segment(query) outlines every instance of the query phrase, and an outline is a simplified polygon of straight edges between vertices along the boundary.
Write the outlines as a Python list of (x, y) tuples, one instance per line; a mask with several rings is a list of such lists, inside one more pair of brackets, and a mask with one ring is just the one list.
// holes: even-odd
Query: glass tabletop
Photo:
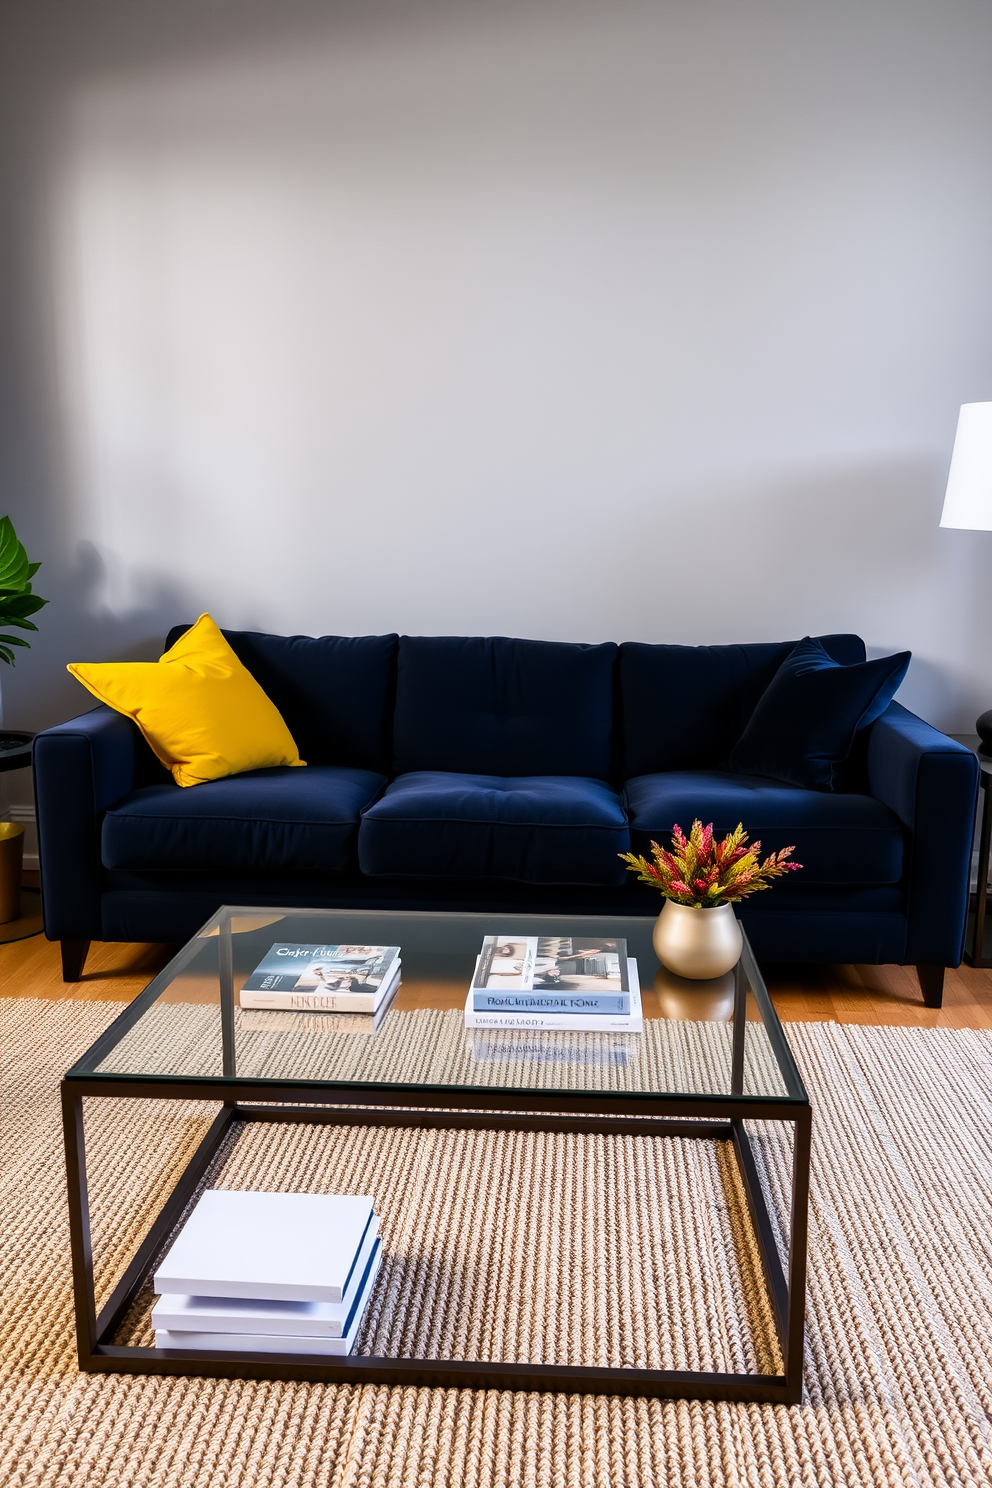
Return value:
[[(579, 1091), (639, 1097), (691, 1095), (806, 1100), (802, 1082), (746, 938), (739, 968), (714, 981), (690, 982), (663, 970), (653, 952), (650, 917), (526, 915), (222, 907), (68, 1073), (67, 1078), (169, 1081), (284, 1082), (382, 1089), (462, 1090)], [(517, 1028), (466, 1029), (465, 1000), (484, 936), (491, 936), (622, 937), (636, 965), (643, 1010), (643, 1032), (564, 1032)], [(350, 1019), (331, 1013), (242, 1007), (240, 994), (245, 983), (277, 945), (400, 946), (401, 982), (383, 1017)], [(741, 1033), (735, 1063), (733, 1035), (735, 1004)]]

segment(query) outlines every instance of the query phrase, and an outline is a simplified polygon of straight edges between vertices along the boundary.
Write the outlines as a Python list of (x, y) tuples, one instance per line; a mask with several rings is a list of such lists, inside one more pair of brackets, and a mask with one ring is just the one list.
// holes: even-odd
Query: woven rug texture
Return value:
[[(794, 1407), (505, 1392), (79, 1374), (75, 1360), (58, 1079), (119, 1011), (120, 1004), (3, 999), (2, 1195), (4, 1236), (0, 1483), (16, 1488), (255, 1488), (388, 1488), (671, 1485), (965, 1485), (989, 1488), (992, 1466), (992, 1034), (791, 1024), (787, 1032), (814, 1104), (814, 1127), (804, 1404)], [(215, 1186), (375, 1194), (386, 1255), (357, 1347), (362, 1352), (706, 1369), (778, 1369), (779, 1360), (742, 1192), (728, 1145), (676, 1138), (291, 1125), (238, 1126), (208, 1180)], [(216, 1111), (203, 1103), (102, 1100), (85, 1103), (98, 1295), (107, 1295)], [(780, 1230), (786, 1215), (789, 1145), (782, 1127), (753, 1127), (766, 1192)], [(157, 1035), (162, 1051), (193, 1048), (199, 1011), (175, 1005)], [(151, 1342), (147, 1290), (122, 1325), (121, 1341)], [(700, 1068), (714, 1060), (714, 1026), (699, 1025)], [(677, 1026), (679, 1059), (694, 1058), (692, 1025)], [(422, 1036), (438, 1039), (427, 1017)]]

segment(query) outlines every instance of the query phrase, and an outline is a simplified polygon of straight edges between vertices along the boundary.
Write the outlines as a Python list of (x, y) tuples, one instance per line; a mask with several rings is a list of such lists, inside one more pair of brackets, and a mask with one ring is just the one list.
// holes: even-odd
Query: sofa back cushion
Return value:
[[(715, 770), (725, 760), (744, 731), (758, 701), (797, 641), (707, 646), (656, 645), (632, 642), (622, 644), (619, 653), (621, 775), (625, 779), (670, 770)], [(818, 637), (828, 654), (843, 666), (865, 661), (865, 643), (855, 635), (839, 634)]]
[[(291, 732), (303, 759), (310, 764), (349, 767), (388, 773), (391, 753), (391, 726), (394, 697), (397, 636), (338, 637), (277, 636), (260, 633), (226, 630), (222, 631), (237, 656), (278, 709)], [(170, 648), (188, 627), (182, 625), (171, 630), (165, 644)]]
[(728, 759), (728, 770), (765, 777), (813, 790), (834, 791), (845, 787), (845, 768), (857, 735), (885, 711), (907, 672), (912, 653), (904, 652), (846, 666), (838, 665), (819, 642), (807, 637), (794, 648), (766, 689)]
[(427, 770), (498, 776), (572, 775), (605, 779), (610, 777), (613, 710), (613, 666), (617, 648), (613, 643), (587, 645), (504, 638), (404, 636), (400, 638), (394, 728), (394, 773)]

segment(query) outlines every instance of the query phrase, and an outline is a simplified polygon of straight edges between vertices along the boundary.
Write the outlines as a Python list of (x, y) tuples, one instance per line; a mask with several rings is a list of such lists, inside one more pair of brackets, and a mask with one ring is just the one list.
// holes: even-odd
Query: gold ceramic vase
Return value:
[(712, 979), (724, 975), (736, 965), (742, 951), (742, 933), (731, 903), (705, 908), (686, 905), (667, 899), (653, 929), (652, 939), (655, 952), (664, 967), (682, 977), (694, 980)]

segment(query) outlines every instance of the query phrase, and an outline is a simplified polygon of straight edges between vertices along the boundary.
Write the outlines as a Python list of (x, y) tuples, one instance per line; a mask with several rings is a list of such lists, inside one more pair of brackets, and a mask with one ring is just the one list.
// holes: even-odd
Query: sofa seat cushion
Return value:
[(312, 766), (304, 769), (287, 767), (256, 771), (182, 790), (169, 782), (137, 789), (106, 813), (102, 829), (102, 860), (105, 868), (115, 870), (256, 873), (278, 871), (355, 872), (357, 835), (361, 810), (375, 799), (386, 780), (382, 775), (355, 768)]
[(359, 835), (359, 859), (362, 871), (370, 876), (501, 878), (540, 884), (556, 883), (610, 885), (623, 883), (625, 868), (617, 855), (630, 849), (624, 807), (618, 794), (601, 780), (581, 777), (543, 776), (506, 777), (419, 770), (398, 777), (364, 814)]
[(790, 885), (896, 884), (904, 873), (904, 831), (896, 815), (872, 796), (857, 794), (832, 794), (771, 782), (767, 778), (720, 771), (674, 771), (640, 776), (627, 782), (625, 792), (634, 852), (648, 853), (651, 839), (665, 844), (675, 822), (687, 831), (696, 816), (722, 834), (742, 822), (752, 838), (762, 841), (762, 855), (793, 844), (795, 860), (803, 865), (802, 871), (773, 885), (776, 895), (788, 893)]

